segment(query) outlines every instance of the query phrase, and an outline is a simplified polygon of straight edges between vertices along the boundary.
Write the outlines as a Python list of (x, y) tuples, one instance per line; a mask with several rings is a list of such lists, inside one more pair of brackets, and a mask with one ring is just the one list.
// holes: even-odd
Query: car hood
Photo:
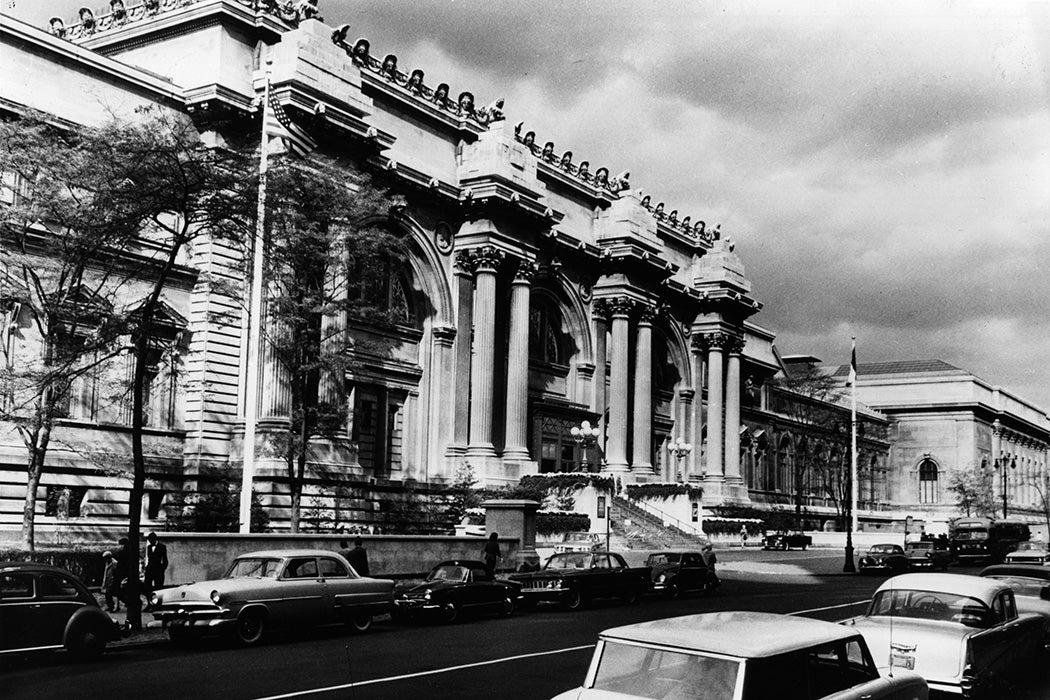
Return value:
[(448, 590), (459, 588), (466, 585), (462, 582), (436, 581), (424, 582), (400, 591), (399, 594), (406, 597), (422, 597), (428, 592)]
[(654, 579), (663, 573), (670, 571), (677, 571), (679, 568), (679, 564), (675, 563), (663, 564), (652, 566), (652, 575)]
[(565, 570), (560, 569), (556, 570), (543, 570), (535, 572), (513, 574), (509, 577), (511, 581), (524, 581), (537, 579), (560, 578), (570, 574), (570, 572), (575, 573), (582, 570)]
[(261, 578), (233, 578), (231, 579), (220, 579), (198, 582), (161, 590), (157, 592), (161, 604), (167, 604), (183, 602), (211, 602), (211, 591), (217, 591), (221, 594), (272, 587), (277, 583), (275, 579)]
[(914, 647), (915, 666), (914, 671), (927, 679), (945, 682), (957, 682), (962, 672), (967, 639), (978, 630), (949, 622), (893, 618), (863, 616), (842, 623), (853, 627), (863, 635), (876, 664), (882, 666), (890, 663), (890, 645)]

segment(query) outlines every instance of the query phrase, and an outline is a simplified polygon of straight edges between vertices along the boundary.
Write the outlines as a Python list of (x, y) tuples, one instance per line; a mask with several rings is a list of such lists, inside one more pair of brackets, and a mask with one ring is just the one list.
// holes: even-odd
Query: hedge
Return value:
[(586, 532), (590, 530), (590, 519), (588, 515), (572, 512), (550, 511), (539, 511), (536, 515), (536, 526), (537, 534), (546, 535), (561, 534), (575, 532)]
[(0, 561), (17, 562), (32, 562), (51, 565), (67, 570), (78, 576), (89, 586), (100, 586), (103, 571), (102, 548), (92, 550), (78, 549), (39, 549), (34, 552), (17, 549), (0, 549)]
[(580, 486), (593, 485), (599, 492), (612, 493), (615, 487), (615, 483), (612, 477), (586, 472), (557, 473), (535, 474), (522, 476), (518, 485), (527, 488), (537, 488), (549, 492), (554, 489), (568, 491), (572, 491)]
[(699, 500), (703, 494), (702, 487), (681, 483), (646, 483), (642, 484), (630, 484), (626, 486), (627, 495), (634, 500), (655, 499), (666, 500), (679, 495), (686, 495), (692, 500)]
[(729, 518), (708, 517), (703, 519), (703, 529), (706, 535), (722, 534), (739, 535), (741, 527), (745, 527), (749, 536), (756, 536), (760, 534), (763, 529), (763, 522), (759, 519)]

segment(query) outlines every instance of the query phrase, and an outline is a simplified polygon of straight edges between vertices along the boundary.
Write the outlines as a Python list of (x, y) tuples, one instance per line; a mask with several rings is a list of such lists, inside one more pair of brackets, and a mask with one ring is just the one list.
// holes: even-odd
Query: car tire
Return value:
[(193, 632), (185, 626), (168, 627), (168, 636), (170, 641), (178, 645), (187, 644), (195, 636)]
[(453, 624), (458, 620), (460, 612), (458, 606), (453, 602), (449, 602), (444, 605), (442, 609), (443, 621), (446, 624)]
[(68, 641), (67, 647), (72, 656), (79, 661), (96, 660), (103, 652), (106, 644), (100, 629), (91, 624), (83, 624), (71, 631)]
[(510, 597), (506, 595), (501, 602), (499, 611), (501, 616), (507, 617), (513, 614), (515, 606), (514, 600)]
[(265, 628), (265, 618), (262, 612), (257, 610), (250, 610), (242, 613), (237, 620), (234, 632), (236, 638), (239, 643), (244, 646), (251, 646), (257, 644), (262, 638)]
[(680, 597), (681, 592), (677, 583), (673, 581), (668, 584), (667, 585), (665, 594), (667, 599), (674, 600)]
[(805, 551), (807, 550), (808, 545), (804, 544), (801, 547), (802, 550)]
[(565, 596), (563, 600), (563, 605), (567, 610), (574, 611), (580, 610), (581, 608), (585, 607), (585, 599), (578, 588), (572, 588)]
[(370, 613), (355, 613), (350, 616), (348, 623), (355, 633), (362, 633), (366, 632), (372, 627), (373, 617)]

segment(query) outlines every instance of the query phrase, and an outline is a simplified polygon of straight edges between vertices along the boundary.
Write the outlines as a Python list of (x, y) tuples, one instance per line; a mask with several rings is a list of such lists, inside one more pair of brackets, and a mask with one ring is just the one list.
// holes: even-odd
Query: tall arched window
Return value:
[(530, 307), (529, 342), (529, 356), (531, 360), (544, 364), (566, 364), (561, 320), (561, 316), (556, 307), (545, 300), (539, 300)]
[(779, 442), (777, 456), (777, 483), (768, 485), (770, 490), (779, 490), (790, 489), (791, 477), (793, 470), (791, 462), (791, 441), (789, 435), (784, 435)]
[(937, 503), (937, 492), (938, 470), (936, 463), (932, 460), (926, 457), (919, 465), (919, 503)]

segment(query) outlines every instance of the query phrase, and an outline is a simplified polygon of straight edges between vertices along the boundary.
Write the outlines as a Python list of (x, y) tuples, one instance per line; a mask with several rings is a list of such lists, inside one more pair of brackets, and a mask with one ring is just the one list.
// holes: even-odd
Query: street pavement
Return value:
[[(243, 649), (220, 640), (205, 640), (188, 648), (169, 644), (160, 629), (137, 634), (117, 645), (97, 663), (74, 664), (62, 653), (0, 658), (0, 694), (6, 700), (65, 698), (165, 698), (222, 699), (349, 698), (360, 700), (395, 698), (547, 698), (581, 683), (599, 631), (614, 626), (692, 613), (741, 609), (800, 614), (835, 621), (860, 613), (882, 578), (841, 574), (842, 553), (826, 550), (771, 552), (719, 550), (721, 585), (716, 594), (687, 596), (677, 601), (649, 599), (634, 607), (611, 602), (572, 614), (549, 605), (507, 618), (482, 618), (453, 625), (398, 625), (383, 621), (365, 635), (349, 634), (337, 627), (274, 635), (260, 647)], [(1045, 700), (1050, 697), (1049, 676), (1038, 685), (1012, 695), (1009, 700)]]

